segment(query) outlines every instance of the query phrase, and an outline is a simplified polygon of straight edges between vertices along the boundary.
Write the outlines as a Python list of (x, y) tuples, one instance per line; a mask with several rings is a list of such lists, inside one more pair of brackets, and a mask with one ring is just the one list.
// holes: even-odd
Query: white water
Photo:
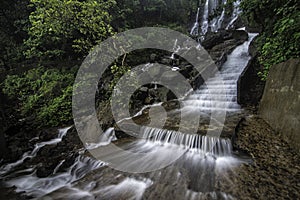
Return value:
[[(85, 156), (78, 156), (75, 161), (73, 165), (65, 172), (59, 173), (55, 173), (57, 174), (44, 178), (40, 178), (36, 176), (36, 172), (34, 169), (30, 169), (31, 173), (27, 175), (23, 175), (12, 178), (7, 181), (6, 184), (9, 187), (13, 186), (17, 187), (16, 192), (26, 192), (27, 195), (31, 195), (35, 197), (39, 197), (52, 192), (60, 188), (70, 185), (75, 181), (81, 178), (89, 172), (93, 170), (97, 169), (105, 165), (104, 163)], [(23, 171), (15, 173), (15, 175), (22, 172)]]
[(67, 133), (67, 131), (72, 127), (65, 127), (67, 128), (59, 129), (58, 137), (53, 139), (49, 141), (37, 143), (34, 148), (31, 152), (25, 152), (20, 160), (16, 161), (16, 162), (5, 165), (0, 168), (0, 175), (2, 175), (9, 172), (17, 166), (18, 166), (23, 163), (25, 159), (27, 159), (35, 157), (39, 150), (43, 147), (47, 145), (51, 145), (56, 144), (62, 141), (62, 139)]
[(216, 32), (220, 29), (222, 28), (222, 24), (224, 20), (225, 14), (225, 5), (227, 4), (227, 0), (222, 0), (222, 4), (223, 8), (220, 16), (215, 17), (210, 23), (210, 27), (212, 32)]
[(228, 25), (226, 26), (226, 30), (227, 29), (231, 28), (233, 24), (237, 19), (239, 15), (242, 11), (241, 12), (240, 6), (241, 0), (238, 0), (234, 2), (234, 9), (232, 15), (231, 19), (232, 18)]
[(202, 18), (201, 31), (203, 37), (207, 32), (208, 28), (208, 24), (209, 8), (209, 0), (206, 0), (204, 7), (204, 10)]
[(194, 36), (198, 36), (199, 34), (199, 29), (198, 31), (199, 25), (199, 21), (198, 23), (199, 19), (199, 13), (200, 9), (198, 6), (196, 17), (195, 22), (190, 32), (190, 35)]
[(108, 129), (99, 137), (99, 141), (95, 143), (87, 143), (86, 146), (87, 149), (93, 149), (98, 148), (98, 147), (107, 145), (113, 141), (116, 141), (117, 139), (115, 135), (114, 128), (113, 129), (112, 127)]
[[(190, 35), (195, 36), (199, 36), (199, 26), (201, 27), (201, 40), (203, 40), (205, 35), (208, 31), (209, 30), (213, 32), (216, 32), (226, 26), (225, 30), (231, 28), (233, 24), (237, 19), (241, 12), (240, 5), (241, 0), (236, 0), (236, 1), (232, 3), (234, 8), (228, 24), (224, 24), (225, 12), (226, 14), (225, 5), (227, 4), (227, 0), (222, 0), (221, 4), (220, 5), (218, 0), (205, 0), (205, 2), (203, 6), (203, 9), (199, 8), (197, 10), (196, 19), (190, 32)], [(218, 15), (213, 18), (214, 19), (209, 19), (209, 16), (216, 14), (216, 10), (222, 8), (222, 12)], [(202, 10), (200, 18), (201, 18), (201, 21), (199, 25), (199, 21), (199, 14), (200, 14), (199, 10)]]
[[(239, 165), (242, 161), (233, 154), (231, 141), (229, 139), (203, 136), (162, 129), (147, 127), (142, 127), (141, 133), (145, 139), (139, 140), (128, 145), (126, 149), (135, 152), (147, 153), (147, 158), (150, 162), (136, 163), (140, 161), (130, 160), (123, 160), (121, 165), (128, 166), (133, 166), (139, 164), (141, 169), (146, 168), (150, 166), (172, 158), (177, 155), (183, 155), (174, 164), (175, 167), (184, 168), (188, 169), (187, 172), (193, 192), (187, 192), (187, 198), (202, 198), (207, 195), (216, 195), (214, 189), (215, 177), (219, 176), (227, 170)], [(239, 46), (229, 55), (227, 60), (224, 64), (219, 74), (207, 80), (206, 84), (200, 87), (199, 89), (182, 100), (183, 106), (180, 111), (189, 115), (198, 114), (207, 116), (213, 110), (224, 110), (227, 112), (235, 113), (241, 111), (241, 109), (237, 102), (237, 80), (249, 61), (248, 48), (250, 43), (257, 34), (249, 34), (249, 40)], [(231, 199), (231, 195), (223, 194), (224, 199)]]
[(227, 156), (231, 155), (231, 151), (232, 147), (229, 139), (222, 139), (194, 134), (185, 134), (180, 132), (169, 130), (163, 129), (159, 129), (147, 127), (143, 127), (141, 131), (144, 138), (147, 138), (147, 140), (158, 145), (162, 145), (171, 144), (181, 146), (184, 150), (205, 155), (210, 154), (217, 156)]
[(180, 51), (180, 47), (181, 46), (177, 45), (178, 40), (176, 39), (174, 43), (173, 50), (173, 52), (170, 58), (170, 59), (174, 60), (172, 59), (175, 59), (175, 54), (178, 53), (179, 49)]
[[(235, 156), (232, 150), (232, 145), (230, 139), (205, 136), (149, 127), (142, 127), (140, 132), (145, 139), (141, 139), (131, 142), (123, 147), (125, 150), (129, 150), (136, 153), (146, 153), (147, 160), (134, 160), (127, 158), (121, 160), (119, 168), (124, 168), (139, 165), (141, 171), (164, 161), (172, 158), (177, 155), (183, 155), (170, 167), (163, 173), (172, 174), (175, 168), (186, 170), (188, 183), (190, 189), (182, 187), (180, 190), (186, 190), (186, 199), (196, 199), (203, 198), (208, 195), (214, 198), (217, 194), (214, 188), (216, 177), (222, 176), (225, 171), (238, 165), (244, 161)], [(208, 113), (212, 110), (225, 110), (229, 112), (236, 112), (241, 110), (236, 101), (236, 93), (237, 81), (240, 74), (244, 69), (250, 58), (248, 54), (248, 46), (256, 34), (249, 34), (249, 40), (235, 49), (228, 57), (228, 59), (221, 69), (220, 74), (208, 80), (205, 86), (200, 87), (197, 91), (183, 100), (184, 105), (181, 110), (189, 114), (196, 113)], [(173, 177), (165, 175), (163, 183), (172, 183)], [(154, 175), (153, 180), (152, 190), (157, 189), (159, 183), (154, 181), (158, 175)], [(230, 195), (223, 193), (217, 193), (225, 199), (233, 199)], [(105, 197), (110, 195), (114, 197), (114, 189), (112, 189), (112, 192), (104, 193)], [(119, 159), (123, 159), (114, 154), (109, 156)], [(140, 184), (145, 186), (145, 182)], [(115, 184), (113, 187), (119, 188)], [(123, 185), (122, 182), (117, 185)], [(179, 177), (183, 175), (179, 173)]]
[[(26, 192), (27, 195), (31, 195), (37, 197), (50, 193), (53, 191), (70, 184), (75, 181), (81, 178), (89, 172), (96, 169), (106, 164), (104, 163), (86, 156), (80, 155), (76, 158), (72, 166), (70, 166), (66, 172), (59, 173), (57, 172), (65, 160), (61, 160), (55, 168), (50, 176), (45, 178), (41, 178), (37, 177), (36, 172), (36, 167), (12, 172), (13, 169), (23, 163), (25, 159), (30, 159), (36, 157), (41, 148), (47, 145), (51, 145), (59, 143), (66, 134), (71, 127), (66, 127), (58, 130), (58, 136), (55, 138), (48, 141), (37, 143), (33, 151), (24, 153), (21, 159), (13, 163), (1, 167), (1, 178), (6, 179), (5, 185), (8, 187), (16, 186), (16, 192)], [(110, 136), (107, 138), (111, 140)]]
[(248, 47), (253, 38), (258, 34), (249, 33), (249, 40), (243, 44), (239, 46), (228, 56), (226, 61), (217, 75), (209, 79), (196, 91), (192, 94), (187, 97), (183, 102), (184, 105), (183, 110), (185, 112), (197, 112), (195, 113), (203, 112), (207, 113), (213, 110), (224, 110), (230, 112), (236, 112), (240, 110), (240, 106), (237, 102), (237, 82), (240, 75), (246, 66), (251, 56), (248, 53)]
[[(59, 172), (59, 169), (66, 160), (61, 160), (55, 168), (51, 176), (44, 178), (37, 178), (35, 168), (31, 168), (10, 173), (14, 168), (24, 162), (25, 159), (35, 157), (37, 153), (43, 146), (60, 142), (70, 127), (60, 130), (57, 138), (46, 142), (37, 143), (33, 151), (25, 153), (21, 159), (15, 163), (9, 164), (1, 168), (1, 173), (6, 180), (7, 187), (15, 186), (17, 192), (25, 191), (27, 195), (31, 195), (35, 197), (42, 197), (46, 199), (45, 195), (59, 199), (93, 199), (97, 198), (106, 199), (142, 199), (145, 192), (148, 188), (154, 191), (166, 192), (168, 187), (176, 187), (176, 183), (173, 182), (174, 177), (173, 173), (175, 168), (180, 170), (177, 172), (177, 180), (186, 179), (188, 187), (181, 185), (177, 189), (185, 192), (185, 199), (202, 199), (208, 196), (216, 199), (217, 193), (214, 188), (215, 182), (215, 177), (220, 176), (227, 170), (243, 162), (233, 154), (231, 141), (228, 139), (217, 138), (147, 127), (142, 127), (141, 132), (146, 139), (141, 139), (130, 143), (125, 147), (135, 152), (147, 152), (148, 159), (152, 162), (139, 163), (141, 168), (158, 163), (176, 154), (184, 155), (171, 166), (163, 170), (153, 174), (151, 178), (145, 177), (141, 178), (131, 177), (127, 174), (120, 172), (116, 172), (112, 170), (113, 176), (94, 178), (88, 173), (100, 168), (106, 164), (83, 155), (79, 155), (76, 159), (73, 165), (64, 172)], [(208, 80), (205, 86), (201, 86), (196, 92), (183, 99), (184, 106), (181, 111), (190, 114), (195, 113), (199, 114), (204, 113), (208, 113), (212, 110), (225, 110), (231, 112), (235, 112), (241, 110), (236, 101), (236, 84), (238, 77), (250, 59), (248, 52), (249, 43), (256, 34), (249, 34), (249, 40), (235, 49), (222, 67), (220, 74)], [(104, 134), (97, 143), (88, 144), (88, 148), (92, 149), (109, 144), (116, 139), (114, 129), (110, 128)], [(233, 199), (230, 195), (224, 193), (220, 193), (224, 199)], [(132, 160), (124, 160), (123, 165), (129, 165), (134, 164)], [(75, 183), (87, 177), (83, 182), (85, 185), (81, 186)], [(121, 174), (124, 178), (115, 182)], [(163, 179), (158, 178), (164, 175)]]

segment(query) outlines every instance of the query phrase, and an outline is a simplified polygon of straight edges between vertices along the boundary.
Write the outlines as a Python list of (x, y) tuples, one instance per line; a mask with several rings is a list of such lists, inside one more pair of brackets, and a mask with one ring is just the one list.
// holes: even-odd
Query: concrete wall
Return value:
[(293, 146), (300, 152), (300, 59), (291, 59), (287, 61), (273, 66), (270, 70), (265, 87), (262, 99), (259, 108), (259, 112), (262, 118), (266, 121), (278, 132), (284, 136), (290, 143)]

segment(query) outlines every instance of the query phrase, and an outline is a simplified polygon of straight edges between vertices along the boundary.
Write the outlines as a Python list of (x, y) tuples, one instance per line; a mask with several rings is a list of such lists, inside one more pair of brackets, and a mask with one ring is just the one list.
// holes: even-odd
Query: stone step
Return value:
[(239, 109), (240, 107), (236, 102), (224, 101), (218, 101), (200, 100), (185, 100), (184, 102), (183, 100), (183, 105), (186, 106), (191, 106), (209, 108), (225, 108), (223, 109), (230, 108)]

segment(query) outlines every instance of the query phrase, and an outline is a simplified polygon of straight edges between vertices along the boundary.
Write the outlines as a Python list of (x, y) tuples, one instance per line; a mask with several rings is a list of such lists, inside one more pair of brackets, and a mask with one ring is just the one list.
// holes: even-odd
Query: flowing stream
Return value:
[[(123, 160), (122, 165), (126, 166), (130, 165), (139, 164), (142, 169), (178, 154), (183, 155), (169, 166), (157, 171), (139, 174), (131, 174), (115, 170), (107, 167), (106, 163), (91, 158), (82, 151), (75, 160), (73, 165), (63, 172), (58, 172), (59, 167), (66, 161), (61, 159), (51, 176), (44, 178), (37, 178), (35, 166), (25, 169), (15, 169), (27, 159), (34, 158), (43, 146), (54, 144), (58, 144), (67, 133), (70, 127), (59, 130), (57, 137), (49, 141), (37, 143), (32, 152), (26, 152), (19, 161), (1, 167), (0, 174), (7, 187), (15, 186), (17, 192), (24, 192), (29, 196), (41, 199), (156, 199), (160, 197), (167, 199), (202, 199), (206, 198), (217, 199), (234, 199), (229, 194), (216, 190), (216, 186), (227, 170), (231, 170), (240, 163), (249, 161), (239, 157), (232, 150), (231, 140), (227, 138), (212, 137), (144, 126), (140, 130), (145, 139), (139, 139), (124, 143), (124, 149), (136, 152), (147, 152), (147, 158), (152, 162), (138, 163), (134, 160)], [(220, 72), (215, 76), (209, 79), (197, 90), (182, 100), (184, 106), (180, 112), (192, 114), (208, 115), (212, 110), (224, 110), (232, 113), (240, 111), (240, 107), (237, 103), (237, 79), (249, 61), (248, 48), (251, 41), (256, 35), (250, 33), (248, 41), (238, 47), (229, 55)], [(113, 141), (118, 140), (112, 127), (105, 132), (107, 140), (94, 144), (89, 144), (88, 148), (92, 149), (107, 145)]]
[[(7, 187), (15, 187), (16, 192), (25, 192), (26, 196), (39, 199), (99, 199), (103, 200), (116, 199), (220, 199), (235, 199), (229, 194), (218, 190), (217, 186), (222, 178), (226, 178), (226, 172), (232, 170), (241, 163), (250, 162), (248, 158), (243, 158), (233, 150), (230, 139), (195, 134), (191, 134), (187, 132), (170, 130), (146, 126), (142, 126), (139, 130), (144, 139), (121, 140), (116, 137), (114, 127), (105, 131), (103, 139), (98, 143), (86, 144), (87, 149), (92, 150), (116, 142), (125, 150), (142, 153), (146, 153), (147, 162), (110, 154), (106, 156), (121, 160), (119, 168), (124, 168), (137, 165), (143, 170), (167, 160), (176, 160), (170, 165), (158, 170), (138, 174), (122, 172), (108, 167), (108, 164), (90, 157), (85, 149), (80, 149), (75, 161), (68, 169), (63, 171), (59, 170), (67, 160), (60, 160), (50, 176), (43, 178), (37, 177), (37, 166), (21, 167), (24, 162), (38, 156), (38, 152), (45, 146), (59, 144), (68, 133), (71, 127), (60, 129), (56, 138), (43, 142), (36, 143), (33, 150), (25, 153), (18, 161), (1, 166), (0, 171), (0, 177)], [(189, 115), (192, 119), (196, 114), (208, 118), (213, 111), (223, 111), (227, 113), (239, 113), (241, 109), (237, 102), (237, 80), (249, 61), (248, 49), (251, 41), (257, 34), (250, 33), (248, 41), (237, 47), (227, 58), (220, 71), (215, 76), (210, 78), (201, 86), (197, 90), (180, 100), (183, 106), (178, 110), (173, 110), (169, 112), (180, 112), (184, 115)], [(209, 29), (216, 31), (224, 27), (225, 7), (222, 7), (222, 12), (210, 20), (209, 15), (215, 12), (220, 5), (218, 0), (206, 0), (203, 9), (198, 8), (194, 25), (190, 33), (192, 36), (205, 35)], [(235, 1), (234, 10), (227, 28), (231, 27), (239, 13), (239, 1)], [(174, 45), (174, 52), (170, 58), (174, 61), (174, 55), (180, 48), (176, 41)], [(227, 1), (223, 0), (221, 5), (225, 5)], [(145, 69), (152, 65), (146, 64)], [(201, 27), (201, 33), (198, 32)]]
[(222, 68), (219, 73), (215, 76), (209, 79), (197, 90), (192, 94), (187, 97), (184, 101), (185, 107), (182, 109), (186, 109), (192, 112), (204, 112), (214, 110), (223, 110), (235, 112), (240, 110), (240, 106), (237, 102), (237, 82), (240, 75), (249, 61), (250, 57), (248, 54), (248, 49), (249, 45), (252, 40), (257, 34), (253, 33), (249, 33), (249, 40), (243, 44), (239, 46), (228, 56), (227, 61), (223, 64)]

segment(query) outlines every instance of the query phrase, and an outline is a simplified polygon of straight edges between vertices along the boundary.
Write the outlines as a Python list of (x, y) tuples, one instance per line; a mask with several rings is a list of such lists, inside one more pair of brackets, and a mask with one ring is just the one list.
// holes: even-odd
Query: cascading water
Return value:
[(71, 127), (65, 127), (67, 128), (59, 129), (57, 137), (48, 141), (44, 142), (37, 143), (33, 151), (24, 153), (21, 159), (14, 163), (9, 164), (1, 167), (0, 172), (0, 177), (7, 180), (5, 183), (7, 187), (16, 186), (16, 192), (26, 192), (27, 195), (37, 197), (47, 194), (62, 187), (64, 187), (81, 178), (89, 172), (93, 170), (97, 169), (106, 164), (104, 163), (86, 156), (80, 155), (76, 158), (73, 165), (65, 172), (59, 173), (57, 172), (65, 160), (60, 161), (53, 171), (53, 173), (50, 177), (42, 178), (37, 177), (35, 167), (26, 169), (22, 169), (13, 171), (16, 167), (22, 164), (26, 159), (30, 159), (36, 157), (38, 152), (46, 145), (51, 145), (58, 144), (67, 133)]
[(180, 146), (184, 149), (191, 152), (203, 154), (204, 155), (211, 154), (215, 156), (230, 156), (232, 152), (231, 151), (232, 147), (229, 139), (219, 139), (211, 137), (201, 135), (193, 134), (186, 134), (179, 132), (170, 130), (153, 128), (149, 127), (143, 127), (141, 130), (144, 138), (147, 138), (147, 141), (161, 145), (168, 144), (172, 144)]
[(231, 20), (227, 26), (226, 25), (226, 29), (232, 28), (231, 27), (233, 24), (237, 19), (239, 15), (242, 11), (241, 12), (240, 6), (241, 0), (236, 0), (238, 1), (235, 1), (233, 5), (234, 5), (234, 9), (232, 15)]
[(218, 110), (235, 111), (239, 111), (240, 107), (237, 101), (237, 80), (247, 64), (250, 58), (248, 54), (248, 48), (249, 44), (256, 34), (249, 33), (249, 39), (250, 40), (239, 46), (228, 56), (227, 60), (222, 67), (221, 71), (216, 76), (209, 79), (193, 94), (187, 97), (183, 102), (184, 106), (183, 110), (186, 110), (190, 112), (209, 112), (212, 110)]
[(223, 7), (222, 10), (221, 15), (214, 17), (210, 23), (210, 28), (212, 32), (216, 32), (220, 29), (222, 28), (222, 24), (224, 20), (225, 14), (225, 7), (227, 3), (227, 1), (226, 0), (222, 0), (221, 8), (222, 7)]
[[(13, 186), (17, 187), (16, 192), (26, 192), (27, 195), (36, 197), (40, 197), (44, 195), (52, 192), (60, 188), (65, 187), (69, 185), (75, 181), (81, 178), (89, 172), (93, 170), (97, 169), (105, 165), (105, 163), (101, 162), (85, 156), (80, 155), (76, 158), (74, 163), (66, 172), (58, 173), (54, 173), (54, 175), (44, 178), (40, 178), (36, 176), (36, 172), (34, 168), (23, 171), (18, 171), (13, 175), (18, 177), (11, 178), (7, 177), (5, 179), (9, 179), (6, 183), (7, 186)], [(29, 173), (28, 175), (22, 175), (24, 172)], [(18, 174), (22, 174), (19, 177)]]
[[(25, 160), (35, 158), (42, 147), (49, 145), (58, 144), (67, 133), (70, 128), (60, 129), (57, 137), (49, 141), (37, 143), (32, 151), (24, 154), (21, 159), (13, 163), (5, 165), (0, 168), (0, 177), (5, 180), (6, 186), (10, 187), (15, 186), (17, 192), (24, 192), (30, 196), (47, 199), (47, 196), (58, 199), (157, 199), (157, 194), (174, 194), (177, 199), (202, 199), (206, 198), (219, 199), (233, 199), (230, 195), (216, 190), (217, 177), (221, 177), (225, 170), (237, 165), (244, 161), (237, 157), (232, 150), (231, 140), (227, 138), (219, 138), (144, 126), (139, 130), (144, 139), (131, 140), (120, 146), (126, 150), (137, 152), (147, 152), (147, 158), (152, 162), (140, 163), (141, 170), (177, 154), (183, 155), (167, 168), (154, 172), (137, 175), (131, 175), (107, 168), (105, 163), (89, 157), (81, 153), (77, 156), (72, 166), (63, 172), (59, 170), (66, 160), (61, 160), (54, 169), (52, 174), (45, 178), (38, 178), (36, 174), (36, 167), (17, 169)], [(248, 49), (250, 42), (257, 34), (249, 34), (249, 40), (235, 49), (228, 57), (220, 72), (208, 80), (197, 90), (180, 101), (183, 106), (180, 110), (182, 114), (188, 115), (199, 114), (207, 117), (213, 111), (221, 110), (235, 114), (241, 110), (237, 102), (237, 80), (249, 60)], [(210, 30), (217, 31), (224, 26), (225, 8), (227, 1), (223, 0), (220, 6), (218, 0), (206, 0), (203, 9), (198, 7), (195, 22), (189, 34), (196, 37), (205, 35)], [(86, 144), (86, 149), (95, 149), (117, 140), (114, 128), (109, 128), (102, 136), (97, 143)], [(234, 2), (234, 10), (227, 28), (231, 26), (237, 18), (240, 12), (239, 8), (240, 0)], [(209, 21), (209, 15), (214, 13), (222, 5), (222, 13)], [(124, 160), (121, 165), (128, 166), (136, 164), (137, 160)], [(174, 52), (170, 58), (174, 60), (174, 56), (180, 49), (176, 40), (173, 47)], [(145, 65), (145, 69), (152, 67), (150, 63)], [(93, 170), (99, 172), (92, 175)], [(199, 24), (199, 17), (202, 23)], [(201, 27), (201, 33), (198, 32)]]
[(199, 21), (198, 23), (199, 19), (199, 13), (200, 9), (198, 6), (196, 17), (195, 22), (190, 32), (190, 35), (194, 36), (198, 36), (199, 34), (199, 29), (198, 31), (199, 27)]
[(202, 18), (201, 31), (201, 35), (203, 36), (207, 33), (208, 29), (208, 25), (209, 9), (209, 0), (206, 0), (204, 7), (204, 9)]
[(11, 163), (1, 167), (0, 170), (0, 175), (2, 175), (9, 172), (16, 167), (24, 162), (25, 159), (27, 159), (35, 157), (39, 150), (43, 147), (47, 145), (51, 145), (59, 143), (62, 139), (67, 133), (67, 131), (72, 127), (66, 127), (68, 128), (60, 129), (59, 130), (58, 137), (51, 140), (50, 141), (42, 142), (36, 144), (34, 149), (30, 152), (25, 152), (20, 160), (17, 161), (13, 163)]
[[(199, 26), (201, 27), (201, 40), (203, 40), (205, 35), (208, 31), (209, 30), (213, 32), (216, 32), (221, 29), (225, 27), (227, 29), (231, 28), (232, 24), (236, 21), (238, 17), (241, 12), (240, 5), (241, 0), (236, 0), (233, 4), (233, 10), (232, 14), (229, 19), (228, 18), (229, 23), (224, 24), (226, 9), (227, 0), (222, 0), (221, 4), (220, 5), (218, 0), (206, 0), (204, 4), (202, 9), (200, 8), (197, 9), (196, 21), (193, 26), (191, 30), (190, 35), (195, 36), (193, 37), (199, 36)], [(200, 9), (202, 14), (201, 19), (201, 23), (199, 24), (199, 11)], [(222, 12), (218, 13), (218, 12), (222, 8)], [(209, 18), (213, 16), (212, 20)]]
[[(31, 168), (13, 171), (15, 167), (19, 165), (27, 158), (35, 157), (40, 149), (46, 145), (59, 143), (66, 134), (70, 127), (60, 130), (58, 137), (47, 142), (37, 143), (33, 151), (25, 153), (21, 159), (15, 163), (7, 165), (1, 168), (1, 175), (8, 187), (15, 186), (18, 193), (24, 191), (28, 195), (42, 199), (52, 198), (59, 199), (157, 199), (157, 194), (163, 195), (167, 199), (201, 199), (205, 198), (220, 199), (234, 199), (229, 195), (215, 189), (218, 182), (218, 177), (222, 177), (225, 171), (244, 161), (237, 157), (233, 151), (230, 139), (205, 136), (149, 127), (143, 127), (139, 130), (145, 139), (138, 139), (124, 143), (122, 148), (136, 152), (146, 152), (150, 162), (140, 164), (141, 168), (158, 163), (175, 154), (182, 155), (176, 162), (166, 168), (154, 172), (135, 175), (124, 173), (105, 167), (105, 163), (90, 158), (81, 153), (75, 160), (74, 164), (63, 173), (58, 170), (65, 160), (61, 160), (50, 176), (45, 178), (37, 178), (35, 167)], [(249, 60), (248, 49), (250, 41), (254, 38), (256, 34), (249, 34), (249, 40), (235, 49), (228, 57), (219, 74), (207, 80), (198, 90), (181, 100), (183, 104), (181, 112), (201, 114), (208, 114), (212, 110), (225, 110), (229, 112), (235, 112), (241, 110), (236, 101), (237, 80)], [(113, 141), (117, 140), (114, 129), (110, 128), (103, 134), (98, 143), (87, 144), (87, 148), (92, 149), (107, 145)], [(124, 160), (123, 165), (129, 165), (134, 164), (135, 160)], [(174, 194), (174, 197), (167, 198), (168, 194)]]

